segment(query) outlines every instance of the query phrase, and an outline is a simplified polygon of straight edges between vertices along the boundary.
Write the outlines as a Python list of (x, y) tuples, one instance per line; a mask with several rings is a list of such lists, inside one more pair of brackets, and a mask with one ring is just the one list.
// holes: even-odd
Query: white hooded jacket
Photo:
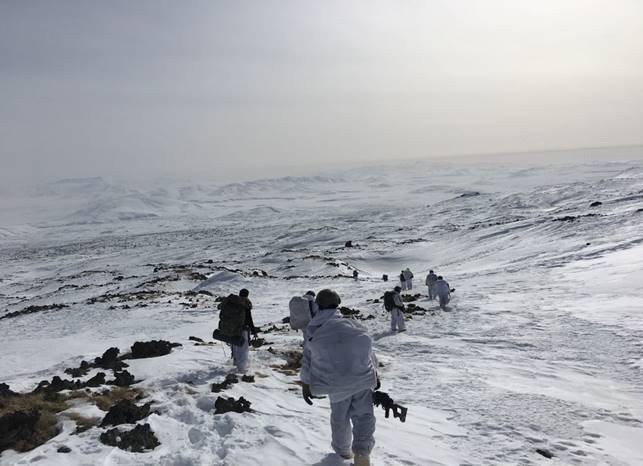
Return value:
[(364, 327), (356, 321), (352, 319), (341, 318), (335, 309), (320, 309), (307, 327), (307, 340), (304, 348), (302, 365), (300, 376), (302, 382), (309, 385), (313, 395), (328, 395), (332, 404), (348, 398), (352, 395), (361, 391), (375, 388), (377, 380), (376, 372), (377, 362), (371, 348), (371, 340)]

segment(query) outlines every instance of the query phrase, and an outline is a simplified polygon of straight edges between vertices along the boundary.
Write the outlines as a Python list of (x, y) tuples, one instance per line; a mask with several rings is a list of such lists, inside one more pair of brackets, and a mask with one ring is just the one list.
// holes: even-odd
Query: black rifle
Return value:
[(394, 401), (387, 393), (380, 391), (374, 391), (373, 394), (373, 404), (378, 407), (381, 406), (385, 411), (385, 418), (389, 418), (390, 411), (393, 411), (394, 418), (399, 418), (401, 422), (405, 422), (408, 409), (394, 402)]

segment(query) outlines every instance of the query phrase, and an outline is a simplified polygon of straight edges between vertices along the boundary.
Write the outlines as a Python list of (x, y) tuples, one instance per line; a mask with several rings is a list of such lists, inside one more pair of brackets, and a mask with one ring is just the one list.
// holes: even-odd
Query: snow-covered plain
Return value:
[[(490, 464), (643, 464), (643, 165), (642, 161), (537, 165), (498, 163), (469, 166), (427, 162), (349, 170), (338, 175), (275, 179), (221, 186), (165, 184), (161, 186), (131, 187), (99, 179), (64, 180), (35, 190), (3, 194), (0, 208), (0, 316), (34, 305), (65, 304), (69, 307), (0, 320), (0, 379), (17, 391), (32, 390), (37, 383), (117, 345), (124, 352), (134, 341), (162, 338), (184, 344), (167, 356), (130, 362), (130, 369), (157, 411), (148, 420), (162, 444), (149, 453), (131, 453), (100, 444), (98, 427), (74, 436), (74, 421), (62, 420), (62, 434), (28, 453), (3, 452), (0, 464), (299, 465), (332, 466), (350, 464), (331, 453), (328, 400), (317, 400), (312, 408), (301, 399), (295, 376), (280, 371), (281, 351), (297, 350), (301, 335), (286, 328), (262, 336), (270, 343), (250, 353), (256, 384), (236, 383), (224, 395), (249, 399), (255, 413), (212, 415), (216, 394), (210, 392), (210, 383), (220, 382), (232, 366), (225, 345), (198, 346), (187, 340), (190, 334), (208, 340), (217, 323), (214, 297), (185, 295), (189, 290), (206, 290), (217, 296), (250, 288), (256, 322), (266, 328), (286, 316), (289, 297), (310, 289), (335, 288), (346, 305), (376, 317), (363, 322), (373, 334), (384, 390), (410, 409), (404, 425), (379, 411), (373, 465)], [(448, 311), (413, 317), (405, 334), (390, 335), (386, 313), (377, 300), (407, 265), (415, 274), (416, 292), (427, 293), (422, 281), (430, 267), (443, 274), (456, 290)], [(75, 409), (89, 416), (103, 416), (95, 406), (81, 405)], [(422, 297), (416, 304), (434, 311), (438, 305)], [(535, 451), (541, 447), (556, 455), (550, 461)], [(60, 445), (70, 446), (71, 454), (56, 453)], [(380, 279), (385, 272), (393, 279), (386, 284)], [(358, 269), (359, 281), (347, 277)], [(343, 248), (348, 239), (357, 247)]]

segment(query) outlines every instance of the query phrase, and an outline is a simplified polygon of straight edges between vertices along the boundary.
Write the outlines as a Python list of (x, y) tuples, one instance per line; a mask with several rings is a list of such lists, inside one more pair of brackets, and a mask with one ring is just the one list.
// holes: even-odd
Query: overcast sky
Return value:
[(643, 143), (643, 0), (401, 0), (379, 1), (328, 0), (184, 1), (0, 0), (0, 181), (98, 175), (164, 175), (244, 178), (284, 172), (300, 172), (302, 167), (386, 159)]

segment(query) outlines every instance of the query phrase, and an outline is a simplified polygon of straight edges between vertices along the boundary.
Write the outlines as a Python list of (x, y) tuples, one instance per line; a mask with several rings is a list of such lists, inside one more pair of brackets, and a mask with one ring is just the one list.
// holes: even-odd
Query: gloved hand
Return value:
[(307, 384), (302, 384), (302, 395), (307, 404), (311, 405), (313, 404), (312, 399), (313, 398), (312, 394), (310, 390), (310, 386)]

